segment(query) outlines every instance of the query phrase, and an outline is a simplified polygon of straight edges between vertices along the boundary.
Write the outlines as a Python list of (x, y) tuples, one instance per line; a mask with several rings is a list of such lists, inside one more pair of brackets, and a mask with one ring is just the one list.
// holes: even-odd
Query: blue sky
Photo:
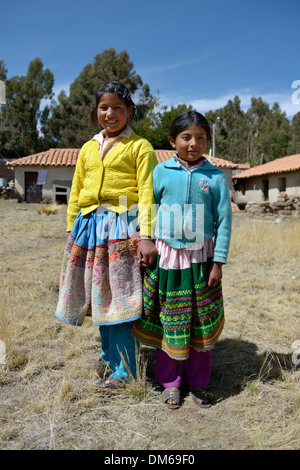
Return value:
[(102, 1), (88, 0), (83, 1), (73, 0), (0, 0), (0, 57), (6, 64), (9, 78), (15, 75), (25, 75), (30, 61), (38, 56), (55, 75), (55, 92), (65, 89), (68, 93), (69, 86), (80, 73), (85, 65), (93, 61), (94, 56), (113, 46), (118, 53), (125, 49), (134, 63), (134, 69), (150, 87), (152, 95), (158, 92), (163, 105), (191, 104), (202, 113), (224, 106), (228, 101), (238, 94), (244, 109), (248, 108), (252, 96), (261, 97), (272, 106), (276, 100), (289, 117), (300, 111), (299, 99), (293, 102), (292, 97), (297, 90), (292, 88), (293, 81), (300, 80), (300, 51), (299, 30), (300, 0), (253, 0), (246, 2), (240, 1), (202, 0), (125, 0)]

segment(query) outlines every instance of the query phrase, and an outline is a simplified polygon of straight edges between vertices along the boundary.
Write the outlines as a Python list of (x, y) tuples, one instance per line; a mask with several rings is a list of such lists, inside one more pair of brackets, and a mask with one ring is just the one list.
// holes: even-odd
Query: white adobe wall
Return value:
[(280, 178), (286, 178), (286, 194), (289, 196), (300, 196), (300, 171), (296, 171), (294, 172), (280, 173), (246, 179), (244, 180), (245, 184), (245, 194), (243, 194), (242, 189), (243, 182), (239, 180), (235, 186), (235, 190), (233, 196), (234, 202), (238, 204), (245, 204), (250, 201), (257, 202), (264, 202), (263, 185), (263, 180), (268, 179), (269, 181), (269, 191), (268, 202), (276, 202), (280, 193)]
[(76, 167), (59, 167), (25, 166), (16, 166), (15, 169), (15, 189), (18, 194), (23, 198), (25, 197), (25, 172), (37, 172), (40, 170), (48, 170), (48, 174), (47, 183), (42, 186), (42, 194), (43, 200), (52, 201), (52, 197), (53, 181), (72, 181), (73, 175)]

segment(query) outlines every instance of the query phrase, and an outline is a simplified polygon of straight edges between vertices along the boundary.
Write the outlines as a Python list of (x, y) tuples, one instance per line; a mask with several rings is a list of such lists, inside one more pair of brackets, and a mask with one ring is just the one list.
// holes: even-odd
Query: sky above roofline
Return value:
[(0, 60), (4, 61), (8, 70), (8, 77), (26, 74), (29, 62), (38, 56), (54, 74), (56, 95), (63, 89), (68, 93), (70, 85), (85, 67), (98, 54), (111, 47), (115, 48), (117, 52), (127, 51), (136, 71), (149, 86), (153, 95), (158, 93), (162, 104), (168, 106), (186, 103), (203, 113), (222, 107), (235, 96), (240, 96), (242, 110), (250, 106), (252, 96), (261, 97), (272, 106), (276, 101), (289, 118), (300, 111), (299, 28), (300, 2), (295, 0), (280, 1), (276, 0), (241, 2), (236, 0), (207, 2), (192, 0), (171, 0), (146, 2), (139, 0), (115, 1), (109, 4), (88, 0), (84, 2), (72, 1), (2, 0), (0, 6), (2, 21), (0, 31)]

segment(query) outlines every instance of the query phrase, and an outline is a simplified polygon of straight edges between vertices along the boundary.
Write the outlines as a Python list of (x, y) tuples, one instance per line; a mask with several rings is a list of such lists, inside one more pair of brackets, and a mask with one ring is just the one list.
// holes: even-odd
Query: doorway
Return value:
[(36, 171), (32, 171), (34, 172), (25, 172), (25, 202), (30, 203), (40, 203), (42, 200), (42, 189), (41, 185), (37, 185), (38, 172)]
[(268, 201), (269, 197), (269, 180), (263, 180), (263, 192), (264, 200), (267, 201)]

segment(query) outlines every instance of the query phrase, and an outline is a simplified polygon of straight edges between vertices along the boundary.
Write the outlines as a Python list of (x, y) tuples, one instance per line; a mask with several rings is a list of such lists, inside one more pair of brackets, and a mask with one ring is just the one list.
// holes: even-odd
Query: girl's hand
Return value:
[(137, 250), (137, 255), (138, 263), (140, 267), (146, 267), (154, 263), (157, 257), (158, 253), (154, 243), (150, 240), (145, 239), (141, 239)]
[(221, 282), (222, 276), (222, 267), (223, 263), (219, 262), (213, 262), (208, 276), (208, 286), (210, 287), (214, 287)]

